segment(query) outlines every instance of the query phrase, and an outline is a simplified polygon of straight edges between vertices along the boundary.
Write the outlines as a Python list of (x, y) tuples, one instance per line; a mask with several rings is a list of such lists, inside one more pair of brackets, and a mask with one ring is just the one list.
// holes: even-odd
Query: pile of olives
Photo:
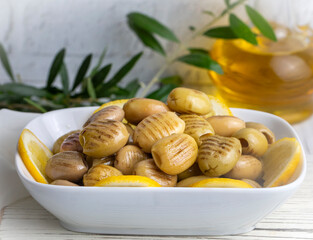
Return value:
[(136, 175), (148, 177), (154, 180), (164, 187), (186, 187), (198, 181), (212, 177), (218, 177), (240, 179), (255, 187), (261, 187), (263, 171), (261, 157), (275, 140), (273, 132), (264, 125), (253, 122), (246, 122), (234, 116), (214, 116), (213, 106), (208, 96), (204, 93), (196, 90), (185, 88), (176, 88), (168, 95), (167, 104), (157, 100), (142, 98), (134, 98), (129, 100), (124, 104), (123, 109), (115, 105), (106, 107), (92, 114), (80, 130), (70, 132), (62, 136), (54, 143), (53, 150), (54, 155), (49, 159), (46, 168), (46, 174), (50, 179), (52, 184), (74, 186), (93, 186), (99, 181), (111, 176), (128, 175)]

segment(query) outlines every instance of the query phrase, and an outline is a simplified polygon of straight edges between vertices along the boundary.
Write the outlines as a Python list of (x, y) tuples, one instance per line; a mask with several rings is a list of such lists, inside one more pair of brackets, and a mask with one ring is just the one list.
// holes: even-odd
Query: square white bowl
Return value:
[[(244, 189), (238, 188), (116, 188), (86, 187), (70, 187), (41, 184), (35, 181), (28, 172), (18, 153), (16, 155), (16, 166), (18, 174), (24, 185), (35, 200), (56, 217), (60, 220), (61, 225), (72, 231), (110, 234), (176, 235), (223, 235), (244, 233), (253, 229), (255, 224), (275, 209), (294, 193), (304, 179), (306, 168), (305, 152), (302, 150), (303, 158), (290, 183), (281, 187)], [(25, 128), (29, 129), (44, 143), (50, 148), (58, 137), (72, 130), (80, 129), (83, 124), (97, 107), (87, 107), (58, 110), (43, 114), (30, 122)], [(284, 120), (274, 115), (258, 111), (242, 109), (231, 109), (234, 115), (246, 121), (252, 121), (262, 123), (271, 129), (275, 134), (277, 139), (285, 137), (295, 137), (302, 144), (295, 130)]]

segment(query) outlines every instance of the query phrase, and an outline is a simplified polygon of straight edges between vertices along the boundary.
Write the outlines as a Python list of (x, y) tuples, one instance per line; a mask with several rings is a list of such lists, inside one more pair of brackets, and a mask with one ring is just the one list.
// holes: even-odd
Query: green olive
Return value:
[(202, 173), (199, 167), (197, 162), (195, 162), (191, 167), (181, 173), (178, 174), (178, 181), (180, 181), (187, 178), (194, 176), (197, 176), (202, 174)]
[(234, 133), (243, 128), (245, 128), (245, 122), (242, 120), (236, 117), (232, 116), (214, 116), (207, 118), (207, 120), (211, 125), (213, 128), (216, 135), (224, 136), (227, 137), (231, 137)]
[(264, 125), (260, 123), (252, 122), (246, 122), (246, 127), (249, 128), (253, 128), (259, 130), (266, 138), (268, 142), (268, 144), (271, 144), (275, 142), (275, 136), (273, 132), (267, 127)]
[(89, 171), (84, 175), (83, 180), (84, 186), (93, 186), (99, 181), (111, 176), (119, 176), (123, 174), (117, 169), (111, 166), (110, 166), (103, 164), (99, 164), (89, 169)]
[(80, 130), (73, 130), (75, 131), (71, 131), (59, 137), (54, 143), (52, 150), (53, 154), (56, 154), (60, 152), (60, 147), (64, 140), (69, 136), (74, 133), (80, 132)]
[(82, 127), (85, 127), (95, 121), (109, 120), (122, 121), (125, 115), (123, 109), (120, 108), (120, 107), (113, 105), (114, 106), (109, 106), (102, 109), (92, 114)]
[(68, 186), (80, 186), (67, 180), (63, 180), (59, 179), (60, 180), (56, 180), (50, 183), (51, 185), (55, 185)]
[(193, 184), (202, 180), (210, 178), (208, 176), (202, 175), (198, 175), (200, 176), (195, 176), (189, 177), (178, 182), (176, 186), (177, 187), (188, 187)]

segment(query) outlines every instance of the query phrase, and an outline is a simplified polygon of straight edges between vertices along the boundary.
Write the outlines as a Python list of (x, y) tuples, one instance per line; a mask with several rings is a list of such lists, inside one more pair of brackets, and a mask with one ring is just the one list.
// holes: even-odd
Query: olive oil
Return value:
[(212, 47), (211, 56), (215, 60), (222, 66), (225, 74), (221, 75), (210, 71), (210, 75), (217, 88), (219, 94), (226, 102), (229, 106), (254, 109), (270, 112), (280, 116), (293, 123), (303, 120), (312, 114), (313, 110), (313, 45), (306, 36), (294, 35), (285, 28), (285, 36), (279, 39), (278, 42), (273, 42), (264, 38), (258, 37), (258, 46), (254, 46), (242, 40), (217, 40)]

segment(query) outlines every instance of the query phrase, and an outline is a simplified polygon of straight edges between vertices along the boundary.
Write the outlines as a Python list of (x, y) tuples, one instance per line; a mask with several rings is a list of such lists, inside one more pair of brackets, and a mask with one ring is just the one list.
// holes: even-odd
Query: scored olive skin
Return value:
[(157, 182), (163, 187), (173, 187), (176, 185), (177, 181), (177, 175), (170, 175), (165, 173), (158, 168), (155, 163), (153, 159), (147, 159), (137, 163), (134, 167), (133, 174), (136, 175), (148, 177)]
[(120, 107), (113, 105), (114, 106), (109, 106), (100, 110), (97, 112), (92, 114), (89, 118), (84, 124), (83, 127), (85, 127), (91, 123), (92, 122), (96, 121), (109, 120), (122, 121), (124, 117), (125, 113), (124, 112)]
[(125, 126), (122, 122), (111, 120), (104, 120), (102, 121), (98, 121), (92, 122), (83, 129), (80, 134), (80, 142), (83, 148), (83, 153), (89, 156), (95, 157), (96, 158), (100, 158), (104, 157), (109, 156), (115, 153), (120, 149), (128, 142), (129, 134)]
[(124, 104), (123, 109), (125, 113), (125, 119), (129, 122), (136, 125), (145, 118), (156, 113), (165, 112), (169, 111), (169, 108), (162, 102), (157, 100), (145, 98), (132, 98)]
[(79, 130), (73, 130), (75, 131), (71, 131), (59, 137), (54, 143), (52, 150), (53, 154), (56, 154), (60, 152), (60, 147), (64, 140), (69, 136), (74, 133), (79, 132), (81, 131)]
[(245, 128), (245, 122), (242, 120), (236, 117), (232, 116), (214, 116), (207, 118), (207, 120), (210, 123), (213, 128), (216, 135), (227, 137), (231, 137), (234, 133), (243, 128)]
[(199, 146), (200, 145), (200, 141), (199, 139), (202, 135), (207, 134), (215, 135), (214, 134), (214, 130), (210, 123), (203, 118), (203, 117), (193, 114), (184, 114), (179, 116), (185, 123), (185, 129), (184, 133), (189, 135), (194, 138), (198, 145)]
[(195, 162), (192, 166), (181, 173), (178, 174), (178, 181), (180, 181), (187, 178), (195, 176), (202, 175), (202, 173), (199, 167), (197, 162)]
[(241, 155), (241, 147), (240, 142), (237, 138), (229, 137), (204, 135), (200, 138), (201, 144), (199, 150), (197, 161), (200, 169), (204, 175), (211, 177), (218, 177), (230, 171), (234, 167), (238, 160)]
[(60, 180), (56, 180), (50, 183), (51, 185), (55, 185), (68, 186), (80, 186), (67, 180), (58, 179)]
[(268, 143), (266, 137), (259, 131), (253, 128), (245, 128), (240, 130), (233, 134), (233, 138), (234, 137), (240, 140), (242, 147), (242, 153), (246, 155), (251, 155), (259, 157), (263, 155), (266, 151), (268, 148)]
[(171, 175), (175, 175), (181, 173), (190, 167), (195, 163), (197, 156), (198, 151), (198, 147), (196, 142), (191, 136), (181, 133), (183, 134), (173, 134), (167, 137), (161, 139), (154, 144), (151, 151), (154, 160), (157, 166), (164, 172)]
[(262, 172), (262, 162), (253, 156), (249, 155), (242, 155), (237, 162), (233, 169), (229, 172), (225, 174), (225, 177), (236, 179), (248, 179), (255, 180), (259, 178)]
[(132, 174), (135, 164), (143, 160), (148, 158), (148, 155), (145, 153), (138, 147), (134, 145), (126, 145), (117, 152), (115, 161), (114, 162), (114, 167), (121, 171), (124, 175), (128, 175)]
[(99, 181), (111, 176), (118, 176), (123, 175), (119, 170), (111, 166), (110, 166), (103, 164), (99, 164), (89, 169), (89, 170), (83, 177), (83, 182), (84, 186), (93, 186)]
[(208, 96), (204, 93), (200, 91), (192, 89), (180, 87), (173, 89), (168, 96), (167, 101), (168, 107), (173, 111), (180, 113), (195, 114), (200, 115), (204, 115), (212, 111), (212, 105), (210, 100)]
[(180, 181), (176, 184), (176, 187), (188, 187), (195, 183), (205, 179), (207, 179), (210, 177), (203, 175), (198, 175), (200, 176), (195, 176), (189, 177)]
[(68, 151), (72, 151), (83, 152), (83, 149), (79, 141), (79, 136), (80, 132), (75, 132), (67, 137), (63, 142), (60, 147), (60, 152)]
[(149, 153), (151, 152), (151, 149), (154, 143), (163, 138), (175, 133), (183, 133), (185, 128), (185, 122), (181, 119), (173, 112), (161, 112), (163, 113), (158, 113), (151, 115), (147, 117), (138, 124), (134, 131), (133, 139), (135, 144), (137, 144), (144, 152)]
[(67, 180), (71, 182), (76, 182), (80, 180), (87, 171), (88, 167), (83, 154), (78, 152), (70, 151), (66, 151), (68, 152), (61, 152), (52, 156), (48, 161), (46, 167), (45, 171), (47, 176), (51, 179), (54, 180), (62, 179), (63, 180)]
[(267, 127), (264, 125), (260, 123), (252, 122), (246, 122), (246, 127), (248, 128), (252, 128), (256, 129), (262, 133), (266, 138), (268, 142), (268, 144), (271, 144), (275, 142), (275, 136), (273, 132)]

